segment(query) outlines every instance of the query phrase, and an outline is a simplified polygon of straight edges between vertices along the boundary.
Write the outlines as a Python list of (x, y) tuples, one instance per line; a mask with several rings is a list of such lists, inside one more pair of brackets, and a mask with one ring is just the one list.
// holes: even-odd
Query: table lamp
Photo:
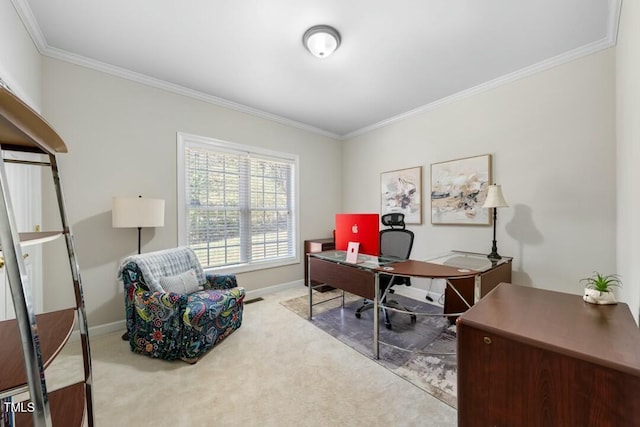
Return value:
[(488, 256), (489, 259), (498, 260), (502, 258), (497, 251), (496, 231), (497, 213), (497, 208), (505, 207), (509, 206), (505, 200), (500, 185), (493, 184), (489, 186), (486, 199), (483, 208), (493, 208), (493, 241), (491, 253)]
[(160, 227), (164, 226), (164, 200), (160, 199), (142, 198), (142, 196), (136, 197), (114, 197), (112, 204), (112, 228), (138, 228), (138, 254), (141, 254), (141, 229), (144, 227)]

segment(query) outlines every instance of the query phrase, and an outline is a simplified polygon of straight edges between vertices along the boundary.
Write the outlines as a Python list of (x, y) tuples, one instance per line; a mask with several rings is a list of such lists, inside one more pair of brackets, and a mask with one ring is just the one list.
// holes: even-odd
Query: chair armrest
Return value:
[(209, 273), (205, 272), (205, 277), (207, 281), (205, 285), (205, 289), (219, 289), (224, 290), (231, 289), (237, 287), (237, 280), (235, 274), (219, 274)]
[(124, 284), (125, 290), (125, 314), (128, 333), (131, 335), (134, 329), (140, 326), (136, 318), (146, 323), (157, 324), (163, 322), (167, 325), (171, 324), (175, 327), (179, 324), (179, 320), (186, 307), (187, 301), (187, 295), (171, 292), (159, 292), (149, 291), (140, 286), (140, 282), (135, 281)]
[(129, 340), (132, 351), (168, 360), (172, 360), (181, 356), (181, 350), (180, 343), (182, 342), (183, 332), (182, 318), (187, 306), (187, 295), (171, 292), (164, 292), (139, 290), (134, 293), (133, 302), (133, 321), (129, 333)]
[(152, 325), (156, 328), (163, 328), (169, 325), (172, 327), (179, 327), (181, 317), (185, 310), (187, 302), (187, 295), (171, 292), (138, 291), (134, 297), (135, 314), (146, 323)]

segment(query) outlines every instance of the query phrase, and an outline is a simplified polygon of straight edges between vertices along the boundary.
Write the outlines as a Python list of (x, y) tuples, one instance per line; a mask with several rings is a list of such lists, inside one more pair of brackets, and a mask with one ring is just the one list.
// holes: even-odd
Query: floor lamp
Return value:
[[(141, 231), (143, 227), (160, 227), (164, 226), (164, 200), (158, 199), (142, 198), (142, 196), (136, 197), (114, 197), (112, 203), (112, 228), (138, 228), (138, 254), (141, 254)], [(129, 341), (129, 336), (126, 331), (122, 336), (122, 340)]]
[(112, 207), (112, 226), (115, 228), (138, 228), (138, 254), (141, 254), (141, 229), (144, 227), (160, 227), (164, 226), (164, 200), (158, 199), (144, 198), (140, 197), (114, 197)]
[(489, 259), (499, 260), (501, 257), (497, 251), (496, 231), (497, 213), (497, 208), (505, 207), (509, 206), (505, 200), (500, 185), (493, 184), (489, 186), (487, 196), (483, 208), (493, 208), (493, 239), (491, 252), (488, 256)]

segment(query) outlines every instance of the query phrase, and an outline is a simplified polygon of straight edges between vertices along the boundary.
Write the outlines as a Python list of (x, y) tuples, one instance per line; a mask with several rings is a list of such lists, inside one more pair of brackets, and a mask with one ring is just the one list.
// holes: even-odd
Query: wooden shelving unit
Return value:
[[(48, 161), (19, 160), (11, 159), (0, 162), (0, 250), (13, 300), (16, 319), (0, 321), (0, 400), (28, 393), (29, 401), (14, 402), (27, 410), (3, 414), (12, 417), (15, 426), (80, 426), (86, 424), (92, 427), (94, 423), (93, 409), (91, 356), (82, 285), (70, 226), (67, 217), (56, 155), (67, 151), (64, 141), (43, 118), (20, 100), (0, 82), (0, 150), (41, 154), (48, 157)], [(23, 246), (42, 244), (53, 240), (61, 236), (65, 238), (75, 297), (75, 305), (71, 308), (36, 315), (23, 281), (27, 276), (22, 251)], [(21, 163), (28, 167), (51, 167), (63, 231), (17, 232), (13, 208), (11, 204), (4, 165), (4, 162)], [(84, 377), (82, 381), (54, 391), (47, 391), (45, 370), (65, 346), (77, 320), (82, 349)]]
[[(11, 395), (27, 386), (24, 360), (13, 357), (16, 350), (21, 347), (21, 339), (18, 328), (17, 320), (0, 321), (0, 341), (2, 345), (0, 349), (0, 358), (3, 362), (0, 366), (0, 390), (5, 391), (5, 395)], [(39, 328), (38, 332), (44, 368), (47, 368), (67, 342), (75, 323), (75, 309), (71, 308), (42, 314), (35, 317)], [(0, 397), (4, 397), (1, 393)]]
[[(82, 383), (77, 383), (61, 389), (48, 393), (50, 403), (52, 418), (52, 424), (56, 426), (77, 426), (83, 424), (85, 415), (85, 391)], [(15, 419), (16, 426), (23, 427), (33, 426), (33, 419), (27, 413), (18, 413)]]
[(50, 231), (46, 232), (31, 232), (19, 233), (19, 238), (22, 247), (27, 246), (45, 243), (56, 239), (64, 234), (60, 231)]

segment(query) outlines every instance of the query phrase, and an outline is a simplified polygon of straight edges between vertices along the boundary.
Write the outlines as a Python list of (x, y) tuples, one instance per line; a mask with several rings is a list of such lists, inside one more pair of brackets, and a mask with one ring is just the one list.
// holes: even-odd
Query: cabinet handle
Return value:
[(490, 337), (486, 336), (483, 339), (484, 343), (488, 345), (493, 343), (492, 342), (492, 341)]

